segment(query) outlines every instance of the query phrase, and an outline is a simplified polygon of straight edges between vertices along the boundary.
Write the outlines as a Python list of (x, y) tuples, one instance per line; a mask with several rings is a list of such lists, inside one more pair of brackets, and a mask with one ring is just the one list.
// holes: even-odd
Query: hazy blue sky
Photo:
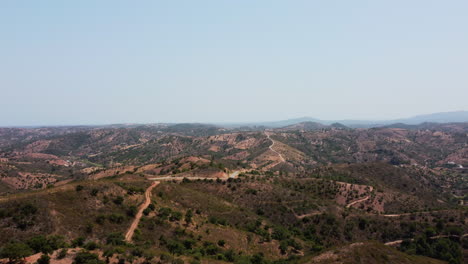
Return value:
[(219, 122), (276, 120), (304, 116), (326, 119), (387, 119), (441, 111), (468, 110), (468, 1), (430, 1), (426, 0), (382, 1), (310, 1), (225, 1), (221, 0), (205, 1), (94, 1), (36, 1), (6, 0), (0, 3), (0, 125), (101, 124), (131, 122)]

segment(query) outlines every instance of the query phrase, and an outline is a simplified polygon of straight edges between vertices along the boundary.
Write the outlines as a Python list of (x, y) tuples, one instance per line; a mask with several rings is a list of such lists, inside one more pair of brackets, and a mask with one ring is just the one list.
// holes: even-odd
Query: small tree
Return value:
[(44, 254), (38, 259), (37, 264), (50, 264), (50, 259), (49, 255), (45, 254)]
[(8, 258), (10, 263), (15, 263), (20, 260), (28, 256), (33, 254), (33, 250), (27, 245), (23, 243), (10, 243), (6, 245), (3, 248), (0, 253), (0, 257), (4, 258)]
[(224, 241), (226, 240), (219, 240), (217, 244), (221, 247), (224, 247), (226, 242)]
[(99, 255), (94, 254), (84, 251), (80, 252), (75, 256), (75, 258), (73, 264), (104, 264), (105, 262), (100, 260), (98, 256)]
[(193, 214), (192, 210), (189, 209), (186, 213), (185, 216), (185, 220), (187, 224), (190, 224), (192, 221)]

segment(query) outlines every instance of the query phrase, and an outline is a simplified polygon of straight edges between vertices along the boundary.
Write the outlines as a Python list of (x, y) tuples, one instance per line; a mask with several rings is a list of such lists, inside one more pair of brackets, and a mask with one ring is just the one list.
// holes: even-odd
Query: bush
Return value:
[(57, 255), (57, 259), (62, 259), (66, 257), (68, 252), (68, 251), (67, 249), (63, 249), (59, 251)]
[(288, 239), (290, 235), (286, 229), (282, 227), (277, 227), (276, 225), (273, 230), (272, 237), (273, 239), (281, 241), (282, 240)]
[(86, 243), (83, 247), (88, 250), (94, 250), (98, 248), (99, 247), (97, 243), (93, 241), (89, 241), (91, 242)]
[(151, 209), (149, 208), (147, 208), (143, 210), (143, 214), (146, 216), (148, 216), (151, 211)]
[(127, 210), (127, 215), (131, 217), (133, 217), (137, 214), (138, 210), (136, 206), (130, 206)]
[(44, 254), (38, 259), (37, 264), (48, 264), (50, 263), (50, 259), (49, 255), (45, 254)]
[(72, 247), (82, 247), (84, 244), (85, 238), (83, 237), (79, 237), (75, 239), (72, 242)]
[(81, 185), (77, 185), (75, 189), (76, 189), (77, 192), (79, 192), (83, 190), (84, 188), (85, 187)]
[(97, 196), (97, 195), (99, 191), (98, 189), (92, 189), (91, 192), (92, 197), (93, 196)]
[(192, 210), (188, 210), (185, 215), (185, 221), (187, 224), (192, 222), (193, 213)]
[(177, 211), (173, 211), (171, 214), (170, 218), (169, 220), (173, 222), (175, 221), (179, 221), (181, 220), (183, 215), (182, 214), (182, 213)]
[(19, 212), (22, 216), (28, 216), (36, 214), (36, 213), (38, 210), (38, 209), (35, 205), (28, 203), (21, 206)]
[(41, 252), (45, 254), (49, 254), (58, 249), (64, 246), (64, 241), (62, 237), (60, 236), (52, 236), (46, 237), (42, 235), (37, 236), (33, 237), (26, 242), (29, 247), (34, 250), (35, 254)]
[(98, 256), (99, 255), (94, 254), (84, 251), (80, 252), (75, 256), (75, 258), (73, 264), (105, 264), (105, 262), (100, 260)]
[(125, 245), (124, 236), (120, 233), (112, 233), (108, 235), (106, 239), (106, 243), (109, 245)]
[(46, 237), (42, 235), (37, 236), (33, 237), (26, 242), (29, 247), (34, 250), (35, 253), (37, 253), (41, 252), (46, 254), (54, 252), (53, 251), (53, 249), (48, 245)]
[(174, 240), (169, 240), (171, 241), (168, 241), (166, 246), (170, 253), (173, 254), (182, 254), (184, 250), (184, 246), (179, 242)]
[(106, 217), (103, 215), (99, 215), (95, 218), (97, 219), (95, 220), (97, 224), (103, 225), (105, 223)]
[(94, 227), (92, 223), (89, 223), (87, 224), (85, 229), (86, 233), (91, 234), (93, 231), (93, 227)]
[(120, 214), (111, 214), (107, 217), (108, 219), (111, 223), (120, 224), (124, 222), (125, 218), (125, 216)]
[(113, 201), (115, 204), (120, 205), (123, 203), (124, 199), (122, 196), (117, 196)]

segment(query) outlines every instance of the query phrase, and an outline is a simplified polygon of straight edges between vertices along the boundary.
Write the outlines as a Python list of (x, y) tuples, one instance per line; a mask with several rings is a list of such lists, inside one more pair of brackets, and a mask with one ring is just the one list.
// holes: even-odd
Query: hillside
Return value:
[[(0, 225), (2, 254), (12, 246), (29, 248), (27, 262), (32, 263), (40, 256), (39, 252), (52, 252), (52, 263), (70, 263), (82, 255), (97, 254), (98, 258), (129, 263), (159, 262), (216, 263), (334, 263), (374, 263), (378, 261), (393, 263), (438, 263), (437, 259), (461, 264), (467, 256), (468, 211), (465, 205), (467, 188), (466, 124), (426, 124), (422, 127), (354, 129), (335, 124), (328, 126), (307, 123), (302, 125), (263, 131), (239, 131), (198, 124), (67, 128), (21, 129), (23, 136), (13, 136), (16, 132), (4, 132), (0, 156)], [(68, 251), (63, 261), (57, 259), (61, 251)], [(39, 247), (37, 243), (49, 245), (46, 249)]]

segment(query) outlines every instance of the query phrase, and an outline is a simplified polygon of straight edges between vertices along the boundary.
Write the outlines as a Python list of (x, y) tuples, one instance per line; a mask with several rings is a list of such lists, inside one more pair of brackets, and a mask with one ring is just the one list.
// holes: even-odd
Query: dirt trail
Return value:
[[(463, 238), (468, 236), (468, 234), (464, 234), (459, 236), (457, 235), (439, 235), (430, 237), (430, 238), (428, 239), (450, 238), (448, 237), (457, 238)], [(385, 245), (390, 246), (396, 246), (401, 244), (404, 240), (397, 240), (393, 241), (385, 243)], [(409, 241), (414, 241), (414, 239), (409, 239)]]
[(362, 199), (354, 201), (346, 205), (346, 208), (349, 208), (353, 205), (357, 203), (363, 202), (369, 199), (371, 197), (369, 196), (371, 195), (367, 196)]
[(384, 214), (380, 216), (387, 217), (396, 217), (407, 216), (411, 215), (424, 214), (440, 212), (447, 212), (451, 210), (435, 210), (433, 211), (427, 211), (417, 212), (409, 213), (391, 214)]
[(294, 212), (295, 217), (298, 219), (304, 219), (302, 218), (313, 216), (322, 214), (322, 212), (314, 212), (310, 213), (302, 215), (296, 215)]
[[(369, 199), (370, 199), (371, 195), (369, 193), (369, 195), (361, 199), (351, 202), (345, 206), (347, 207), (345, 208), (349, 208), (354, 205), (354, 204), (363, 202)], [(369, 188), (369, 192), (372, 193), (374, 189), (372, 186), (368, 186)], [(348, 183), (343, 183), (346, 184)]]
[(125, 241), (130, 242), (132, 241), (132, 239), (135, 229), (137, 228), (144, 211), (149, 205), (151, 202), (151, 193), (152, 189), (158, 185), (160, 183), (156, 180), (151, 186), (146, 189), (145, 194), (145, 201), (140, 207), (132, 223), (125, 236)]
[(178, 181), (182, 181), (183, 179), (194, 180), (215, 180), (219, 179), (222, 180), (226, 180), (230, 178), (238, 178), (238, 177), (241, 172), (241, 170), (238, 170), (231, 173), (226, 177), (220, 178), (198, 177), (191, 177), (171, 176), (152, 177), (148, 177), (149, 180), (158, 181), (171, 181), (173, 180)]
[(265, 131), (266, 132), (264, 132), (267, 137), (272, 143), (269, 147), (270, 150), (277, 154), (280, 158), (281, 162), (286, 162), (286, 161), (282, 155), (283, 154), (281, 154), (275, 150), (273, 148), (275, 144), (275, 141), (274, 140), (270, 138), (270, 134)]

